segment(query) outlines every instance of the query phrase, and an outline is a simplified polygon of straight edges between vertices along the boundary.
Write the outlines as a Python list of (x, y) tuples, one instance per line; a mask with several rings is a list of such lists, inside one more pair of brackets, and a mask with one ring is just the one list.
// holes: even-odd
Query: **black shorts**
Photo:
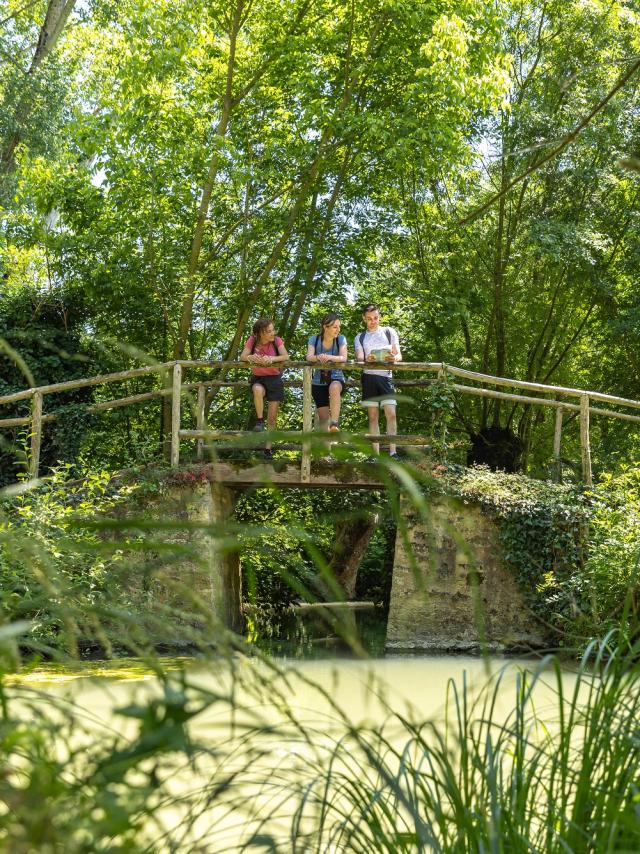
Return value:
[(265, 376), (252, 376), (250, 383), (251, 388), (256, 384), (262, 385), (265, 389), (265, 398), (267, 402), (281, 402), (284, 398), (284, 385), (281, 375), (267, 375)]
[(394, 386), (390, 378), (378, 375), (374, 375), (361, 373), (362, 397), (361, 405), (365, 407), (375, 407), (387, 405), (396, 405)]
[[(325, 407), (329, 407), (329, 390), (330, 384), (312, 384), (312, 396), (317, 408)], [(343, 395), (345, 386), (343, 380), (333, 380), (330, 382), (339, 382), (341, 386), (340, 394)]]

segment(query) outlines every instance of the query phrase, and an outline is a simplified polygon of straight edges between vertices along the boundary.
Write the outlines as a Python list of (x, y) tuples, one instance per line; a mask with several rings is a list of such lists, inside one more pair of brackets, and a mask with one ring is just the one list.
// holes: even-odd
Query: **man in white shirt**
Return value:
[[(361, 405), (367, 409), (370, 434), (379, 435), (379, 408), (384, 410), (388, 436), (395, 436), (397, 431), (396, 402), (391, 370), (379, 369), (367, 369), (361, 373), (362, 397)], [(393, 363), (402, 359), (398, 335), (395, 329), (380, 326), (380, 314), (377, 305), (370, 303), (364, 307), (362, 315), (367, 330), (355, 337), (355, 348), (356, 360), (360, 362), (377, 362), (381, 361)], [(396, 445), (391, 443), (389, 447), (390, 457), (397, 460)], [(373, 445), (375, 454), (379, 454), (379, 443)]]

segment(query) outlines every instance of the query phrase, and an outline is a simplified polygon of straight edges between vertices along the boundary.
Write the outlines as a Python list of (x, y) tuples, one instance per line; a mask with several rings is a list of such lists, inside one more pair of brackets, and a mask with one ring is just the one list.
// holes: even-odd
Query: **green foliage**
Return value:
[[(136, 852), (152, 847), (157, 830), (155, 817), (167, 795), (163, 779), (166, 774), (175, 774), (188, 756), (200, 752), (205, 756), (209, 751), (191, 738), (187, 729), (188, 722), (201, 711), (202, 705), (194, 706), (180, 684), (165, 682), (158, 694), (143, 705), (132, 703), (118, 710), (118, 732), (64, 698), (48, 697), (44, 704), (40, 690), (8, 683), (4, 673), (0, 693), (0, 761), (5, 772), (0, 783), (0, 802), (12, 806), (0, 814), (0, 834), (12, 851), (63, 851), (78, 854), (89, 851)], [(123, 725), (131, 731), (131, 737), (122, 737)]]
[[(508, 667), (500, 670), (475, 694), (468, 682), (449, 682), (444, 717), (434, 720), (392, 713), (384, 727), (347, 725), (299, 783), (300, 799), (293, 826), (310, 828), (305, 844), (312, 842), (315, 850), (407, 852), (435, 851), (447, 854), (463, 851), (632, 851), (640, 845), (637, 781), (640, 770), (640, 750), (632, 733), (640, 710), (638, 644), (628, 647), (626, 635), (613, 633), (605, 642), (590, 645), (569, 687), (557, 659), (548, 656), (541, 665), (518, 673), (514, 684), (508, 685)], [(537, 705), (542, 683), (552, 686), (542, 708)]]
[[(314, 492), (289, 490), (284, 495), (272, 489), (261, 489), (241, 497), (236, 508), (236, 518), (241, 524), (265, 527), (264, 535), (251, 539), (251, 547), (244, 550), (241, 556), (244, 590), (247, 601), (255, 607), (258, 620), (261, 612), (270, 620), (294, 601), (334, 600), (336, 595), (328, 579), (328, 565), (334, 551), (336, 524), (349, 518), (356, 520), (362, 513), (371, 511), (371, 496), (353, 491)], [(379, 497), (380, 514), (383, 520), (373, 537), (358, 573), (357, 591), (359, 598), (388, 603), (395, 535), (395, 519)]]
[(126, 608), (132, 603), (115, 582), (123, 552), (115, 548), (109, 555), (100, 548), (101, 542), (98, 532), (87, 526), (101, 514), (107, 513), (131, 495), (133, 488), (129, 485), (114, 486), (107, 472), (94, 472), (72, 486), (68, 484), (69, 467), (59, 467), (40, 489), (27, 491), (4, 500), (0, 520), (0, 583), (3, 623), (15, 620), (27, 621), (30, 627), (27, 644), (37, 651), (54, 654), (62, 650), (77, 651), (79, 643), (84, 648), (94, 645), (107, 651), (112, 649), (108, 617), (102, 622), (95, 615), (112, 607)]
[[(299, 356), (322, 311), (341, 309), (350, 342), (361, 326), (355, 303), (374, 298), (401, 335), (405, 358), (445, 361), (489, 372), (639, 395), (634, 345), (639, 313), (634, 285), (639, 246), (632, 228), (637, 176), (616, 166), (617, 157), (634, 151), (633, 84), (620, 91), (562, 153), (507, 193), (503, 202), (461, 228), (459, 219), (528, 169), (602, 98), (637, 47), (636, 15), (619, 1), (611, 5), (510, 0), (505, 5), (478, 0), (454, 4), (285, 0), (275, 23), (269, 2), (248, 3), (236, 21), (227, 2), (150, 3), (97, 1), (75, 9), (57, 49), (30, 79), (19, 150), (3, 210), (0, 267), (12, 292), (28, 289), (37, 305), (59, 294), (82, 295), (83, 332), (125, 345), (154, 358), (235, 356), (251, 320), (264, 311), (272, 315), (292, 354)], [(538, 476), (547, 471), (553, 433), (550, 415), (513, 402), (461, 397), (447, 425), (448, 448), (454, 433), (472, 434), (492, 423), (510, 428), (523, 443), (525, 467)], [(161, 434), (156, 410), (153, 415), (104, 417), (90, 452), (121, 466), (152, 455), (144, 438)], [(595, 470), (608, 470), (638, 446), (637, 434), (626, 425), (602, 422), (593, 426)], [(39, 2), (10, 14), (1, 35), (5, 55), (30, 55), (47, 6)], [(24, 74), (10, 62), (0, 73), (0, 137), (11, 138)], [(237, 413), (222, 392), (214, 400), (219, 427), (235, 425)], [(563, 458), (577, 460), (578, 422), (570, 420), (563, 434)], [(418, 429), (424, 420), (417, 406), (402, 422)], [(61, 364), (55, 378), (69, 374)]]
[[(9, 394), (29, 388), (31, 384), (44, 385), (82, 378), (100, 372), (105, 360), (99, 353), (94, 343), (87, 340), (86, 333), (87, 313), (84, 299), (80, 291), (68, 292), (55, 290), (45, 295), (29, 287), (20, 288), (6, 287), (0, 299), (0, 338), (18, 355), (19, 361), (5, 350), (0, 357), (0, 394)], [(59, 421), (44, 428), (41, 456), (43, 472), (54, 464), (75, 461), (84, 435), (93, 422), (92, 416), (85, 411), (84, 405), (91, 400), (91, 389), (84, 388), (46, 397), (45, 412), (59, 412)], [(16, 482), (16, 453), (9, 445), (0, 458), (0, 484)], [(5, 417), (28, 415), (28, 400), (3, 407)], [(16, 430), (6, 438), (8, 443), (20, 441)]]
[(591, 495), (592, 509), (589, 522), (589, 546), (581, 592), (581, 619), (577, 620), (578, 628), (585, 634), (600, 634), (622, 623), (629, 635), (634, 637), (640, 628), (640, 469), (633, 467), (616, 476), (604, 476)]
[[(0, 297), (0, 335), (20, 356), (37, 385), (45, 385), (53, 382), (79, 378), (96, 369), (95, 345), (89, 344), (84, 335), (88, 316), (85, 302), (81, 291), (54, 291), (46, 295), (28, 287), (17, 288), (5, 286)], [(25, 388), (27, 379), (22, 366), (3, 354), (0, 378), (0, 389), (4, 395)]]
[(456, 394), (454, 387), (454, 379), (450, 374), (438, 374), (438, 378), (428, 387), (425, 401), (427, 409), (431, 418), (432, 452), (434, 459), (440, 462), (446, 462), (449, 442), (448, 431), (455, 414)]
[(434, 471), (438, 488), (463, 500), (479, 503), (484, 512), (496, 519), (505, 562), (514, 573), (526, 602), (561, 647), (583, 649), (587, 643), (619, 625), (624, 613), (624, 629), (633, 637), (640, 627), (638, 600), (638, 579), (640, 552), (638, 469), (634, 468), (617, 477), (607, 477), (591, 491), (572, 485), (559, 485), (491, 471), (483, 467), (465, 468), (439, 466)]
[(96, 420), (95, 415), (87, 410), (86, 404), (69, 404), (55, 408), (57, 419), (54, 423), (51, 442), (52, 448), (52, 457), (61, 463), (67, 460), (76, 460), (85, 434), (92, 428)]
[[(250, 603), (278, 609), (286, 608), (293, 600), (303, 595), (303, 591), (314, 587), (315, 575), (314, 564), (298, 534), (313, 517), (313, 501), (298, 497), (284, 496), (272, 490), (256, 490), (250, 497), (241, 497), (236, 509), (236, 516), (239, 522), (265, 525), (265, 532), (242, 558), (243, 587), (247, 599)], [(323, 531), (325, 541), (327, 532)]]
[(372, 601), (388, 607), (391, 591), (393, 572), (395, 542), (397, 526), (396, 521), (389, 505), (383, 505), (380, 510), (380, 522), (373, 535), (358, 570), (356, 590), (356, 598), (363, 601)]
[[(638, 177), (623, 173), (614, 156), (602, 157), (603, 150), (632, 151), (637, 145), (632, 124), (626, 117), (638, 84), (630, 82), (561, 154), (536, 170), (536, 164), (582, 120), (611, 87), (630, 57), (637, 53), (637, 15), (621, 2), (608, 6), (578, 2), (538, 4), (524, 1), (510, 3), (500, 42), (509, 57), (508, 91), (500, 108), (475, 124), (475, 157), (443, 170), (435, 179), (423, 163), (410, 164), (383, 190), (385, 203), (401, 220), (380, 230), (368, 280), (356, 285), (358, 297), (378, 299), (386, 310), (385, 320), (398, 326), (409, 358), (443, 361), (482, 372), (638, 396), (637, 369), (628, 370), (637, 348), (628, 344), (637, 334), (637, 293), (631, 268), (638, 265), (638, 245), (633, 226)], [(490, 425), (508, 427), (523, 441), (525, 470), (543, 477), (551, 454), (554, 423), (550, 413), (513, 402), (460, 396), (455, 426), (471, 434)], [(610, 469), (612, 459), (635, 453), (638, 433), (603, 420), (592, 427), (596, 471)], [(579, 461), (577, 424), (570, 421), (564, 428), (562, 457)], [(505, 197), (462, 226), (461, 221), (502, 189)], [(530, 170), (531, 174), (507, 192), (507, 185)], [(580, 50), (577, 54), (570, 45), (579, 32)]]

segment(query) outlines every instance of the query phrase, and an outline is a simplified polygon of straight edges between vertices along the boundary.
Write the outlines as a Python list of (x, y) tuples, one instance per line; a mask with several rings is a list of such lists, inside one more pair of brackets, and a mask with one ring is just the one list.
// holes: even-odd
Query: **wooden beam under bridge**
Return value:
[(311, 463), (311, 479), (307, 481), (303, 480), (300, 465), (277, 460), (245, 467), (225, 461), (208, 464), (211, 471), (211, 480), (229, 488), (252, 486), (256, 487), (346, 489), (385, 489), (386, 485), (379, 477), (377, 467), (371, 464)]

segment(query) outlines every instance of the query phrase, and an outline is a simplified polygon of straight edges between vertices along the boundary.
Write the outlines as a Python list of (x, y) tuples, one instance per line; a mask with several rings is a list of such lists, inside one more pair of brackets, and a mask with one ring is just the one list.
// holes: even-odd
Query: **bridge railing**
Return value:
[[(219, 387), (248, 387), (247, 381), (230, 380), (225, 376), (230, 369), (251, 370), (251, 364), (234, 361), (200, 361), (178, 360), (115, 373), (31, 388), (0, 397), (0, 406), (30, 400), (30, 415), (0, 419), (0, 429), (30, 425), (29, 475), (32, 479), (38, 477), (43, 425), (59, 418), (55, 412), (45, 414), (43, 404), (46, 396), (87, 387), (102, 385), (154, 374), (170, 375), (171, 382), (151, 391), (86, 405), (87, 412), (98, 412), (136, 404), (171, 395), (171, 466), (179, 466), (181, 440), (197, 440), (197, 456), (202, 459), (205, 439), (217, 440), (245, 435), (242, 431), (216, 430), (208, 429), (206, 423), (206, 391)], [(590, 438), (590, 417), (594, 415), (640, 423), (640, 415), (592, 405), (596, 403), (640, 411), (640, 401), (600, 392), (500, 377), (476, 372), (437, 362), (418, 363), (398, 362), (393, 367), (398, 387), (430, 386), (435, 379), (397, 379), (398, 373), (423, 374), (452, 378), (451, 388), (461, 394), (510, 401), (525, 405), (555, 408), (553, 454), (555, 462), (559, 467), (564, 413), (573, 413), (579, 416), (583, 481), (589, 485), (592, 481)], [(289, 361), (281, 364), (282, 369), (302, 369), (302, 381), (284, 381), (288, 385), (303, 387), (303, 416), (302, 431), (290, 431), (285, 437), (302, 446), (301, 480), (310, 480), (311, 446), (304, 436), (313, 430), (312, 373), (318, 365), (305, 362)], [(196, 430), (182, 429), (182, 395), (195, 390), (197, 394)], [(187, 383), (183, 381), (183, 372), (189, 369), (215, 369), (219, 376)], [(358, 373), (371, 368), (389, 368), (388, 364), (346, 362), (335, 366), (347, 373)], [(393, 438), (396, 445), (418, 445), (428, 443), (429, 437), (411, 435), (399, 435)], [(365, 434), (362, 438), (372, 442), (380, 440), (379, 436)], [(501, 391), (487, 386), (507, 387), (513, 391)]]

